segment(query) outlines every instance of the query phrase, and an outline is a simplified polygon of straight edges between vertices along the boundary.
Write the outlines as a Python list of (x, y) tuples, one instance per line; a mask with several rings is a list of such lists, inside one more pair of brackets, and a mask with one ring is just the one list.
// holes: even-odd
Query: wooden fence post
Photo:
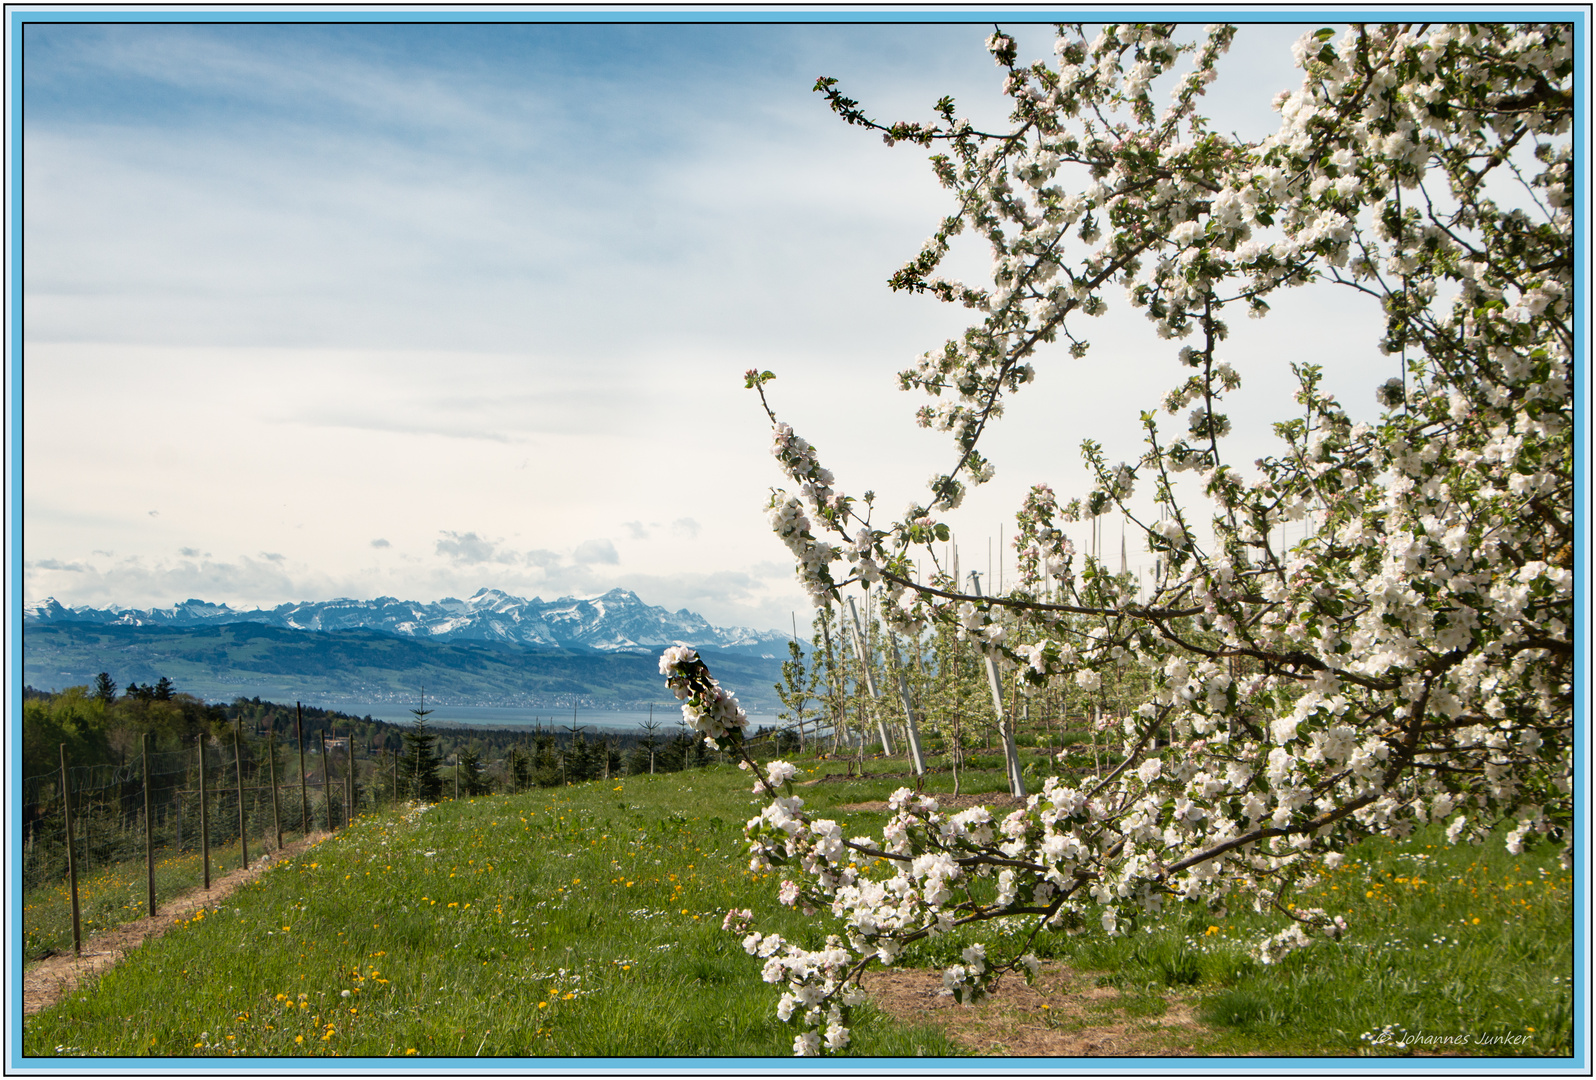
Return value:
[(323, 777), (322, 790), (324, 797), (324, 803), (326, 826), (329, 832), (333, 831), (332, 812), (328, 766), (327, 734), (324, 729), (320, 734), (321, 755), (323, 767)]
[(299, 764), (299, 774), (302, 802), (302, 833), (308, 838), (310, 831), (310, 821), (308, 807), (308, 796), (306, 788), (306, 776), (302, 724), (302, 705), (296, 701), (296, 741), (298, 746)]
[(206, 781), (204, 759), (204, 746), (205, 736), (202, 734), (197, 737), (199, 764), (200, 827), (201, 839), (204, 887), (207, 892), (210, 887), (210, 866), (208, 840), (208, 818), (206, 792)]
[(63, 802), (72, 921), (74, 952), (75, 956), (81, 956), (81, 938), (80, 909), (75, 856), (73, 844), (69, 778), (66, 751), (66, 743), (61, 743), (60, 748), (60, 756)]
[(268, 757), (273, 819), (277, 850), (281, 851), (283, 844), (277, 785), (275, 773), (275, 743), (274, 738), (275, 732), (273, 727), (268, 734)]
[(241, 721), (235, 717), (235, 778), (238, 796), (238, 809), (241, 851), (241, 868), (247, 869), (249, 863), (247, 849), (247, 820), (244, 803), (243, 794), (240, 736), (239, 730)]
[(143, 762), (143, 778), (147, 879), (147, 914), (152, 917), (156, 914), (155, 869), (153, 850), (152, 798), (150, 787), (150, 773), (148, 757), (148, 734), (144, 732), (141, 736), (141, 755)]
[(177, 798), (176, 852), (179, 856), (183, 853), (184, 834), (185, 802), (186, 788), (189, 777), (186, 762), (184, 762), (184, 774), (181, 787)]

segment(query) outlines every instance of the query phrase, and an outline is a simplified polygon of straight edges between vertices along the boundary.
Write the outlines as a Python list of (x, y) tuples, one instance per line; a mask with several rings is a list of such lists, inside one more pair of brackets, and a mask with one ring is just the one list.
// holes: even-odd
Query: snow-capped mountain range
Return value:
[(348, 599), (283, 604), (271, 609), (240, 610), (191, 598), (170, 608), (142, 609), (67, 607), (52, 598), (24, 605), (26, 622), (178, 627), (245, 622), (312, 631), (363, 629), (426, 640), (499, 642), (527, 647), (592, 649), (606, 652), (654, 650), (675, 644), (761, 655), (781, 655), (789, 636), (778, 632), (716, 627), (686, 608), (674, 612), (644, 603), (635, 593), (619, 587), (594, 598), (526, 599), (485, 587), (466, 600), (450, 598), (427, 603), (383, 597), (367, 601)]

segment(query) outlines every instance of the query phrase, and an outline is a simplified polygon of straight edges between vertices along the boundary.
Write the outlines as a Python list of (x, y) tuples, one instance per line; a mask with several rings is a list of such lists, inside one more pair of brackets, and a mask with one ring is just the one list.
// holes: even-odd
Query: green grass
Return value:
[[(79, 874), (80, 929), (88, 949), (93, 935), (148, 914), (148, 867), (142, 854), (136, 858), (100, 865)], [(64, 876), (61, 881), (27, 891), (23, 897), (23, 964), (29, 964), (50, 953), (67, 953), (73, 949), (70, 888)], [(204, 866), (200, 852), (174, 853), (162, 848), (155, 851), (155, 888), (158, 908), (163, 901), (204, 884)], [(236, 841), (210, 849), (211, 877), (213, 881), (241, 867), (240, 845)], [(250, 838), (251, 859), (256, 859), (265, 850), (259, 837)], [(285, 840), (291, 841), (298, 833), (285, 833)]]
[[(394, 815), (367, 817), (134, 953), (98, 981), (24, 1023), (24, 1055), (451, 1056), (788, 1056), (793, 1033), (773, 1016), (777, 991), (759, 980), (759, 965), (720, 924), (728, 907), (760, 910), (761, 926), (819, 946), (821, 928), (773, 903), (774, 881), (747, 871), (740, 826), (757, 810), (746, 775), (728, 766), (707, 770), (440, 804), (407, 822)], [(867, 1008), (855, 1017), (856, 1052), (884, 1056), (942, 1055), (956, 1050), (936, 1029), (899, 1025)]]
[[(1174, 903), (1135, 934), (1111, 939), (1097, 931), (1037, 938), (1035, 953), (1092, 973), (1128, 995), (1196, 994), (1200, 1019), (1218, 1031), (1210, 1053), (1335, 1056), (1408, 1053), (1439, 1048), (1414, 1037), (1452, 1036), (1444, 1052), (1493, 1056), (1565, 1056), (1572, 1053), (1573, 928), (1572, 879), (1549, 846), (1513, 857), (1498, 836), (1481, 845), (1449, 846), (1433, 827), (1404, 840), (1373, 838), (1352, 848), (1342, 866), (1299, 891), (1296, 902), (1346, 917), (1350, 928), (1342, 943), (1319, 941), (1270, 966), (1253, 959), (1249, 946), (1280, 928), (1283, 920), (1234, 904), (1221, 914), (1199, 905)], [(962, 931), (906, 950), (910, 963), (952, 962), (974, 936)], [(1017, 925), (1008, 951), (1023, 951)]]
[[(759, 981), (759, 966), (719, 924), (727, 908), (753, 908), (759, 929), (818, 946), (826, 924), (797, 916), (774, 901), (777, 875), (749, 873), (740, 827), (758, 809), (746, 773), (719, 765), (705, 770), (441, 804), (407, 821), (393, 815), (367, 817), (130, 956), (100, 980), (24, 1023), (24, 1055), (312, 1056), (787, 1056), (793, 1032), (772, 1013), (780, 989)], [(1271, 967), (1251, 959), (1247, 948), (1279, 923), (1234, 905), (1224, 915), (1176, 903), (1134, 937), (1109, 939), (1098, 932), (1038, 938), (1036, 951), (1122, 989), (1137, 1015), (1157, 1017), (1172, 992), (1199, 999), (1208, 1052), (1279, 1056), (1401, 1053), (1400, 1035), (1512, 1036), (1520, 1042), (1447, 1047), (1449, 1052), (1547, 1055), (1571, 1052), (1572, 881), (1549, 850), (1510, 856), (1499, 843), (1452, 848), (1426, 830), (1405, 841), (1369, 840), (1296, 900), (1347, 916), (1351, 929), (1344, 944), (1318, 943)], [(853, 1053), (896, 1057), (965, 1053), (932, 1027), (903, 1025), (867, 1007), (856, 1014)], [(839, 808), (887, 797), (903, 780), (874, 778), (800, 788), (812, 811), (844, 820), (850, 836), (878, 827), (886, 815)], [(951, 961), (969, 939), (963, 931), (911, 948), (909, 962)], [(1002, 790), (1002, 774), (966, 774), (963, 790)], [(845, 764), (807, 761), (802, 781)], [(933, 793), (951, 791), (952, 776), (942, 772), (926, 783)], [(903, 771), (901, 763), (871, 761), (871, 773)], [(1385, 1028), (1393, 1036), (1381, 1046), (1362, 1036)]]

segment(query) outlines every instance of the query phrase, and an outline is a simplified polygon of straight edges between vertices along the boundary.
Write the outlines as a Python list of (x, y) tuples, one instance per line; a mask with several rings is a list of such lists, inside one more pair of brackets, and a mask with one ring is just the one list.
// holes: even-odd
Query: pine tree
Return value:
[(458, 752), (464, 793), (469, 797), (490, 794), (492, 787), (491, 781), (486, 774), (486, 766), (475, 743)]
[(534, 754), (532, 768), (532, 781), (540, 787), (553, 787), (562, 783), (562, 765), (555, 736), (553, 732), (539, 725), (534, 732)]
[(438, 735), (427, 727), (426, 717), (433, 711), (424, 709), (424, 691), (420, 707), (410, 710), (415, 718), (412, 729), (404, 733), (404, 753), (400, 762), (401, 783), (406, 786), (411, 797), (426, 802), (436, 802), (441, 800), (443, 785), (437, 771), (444, 761), (437, 748)]

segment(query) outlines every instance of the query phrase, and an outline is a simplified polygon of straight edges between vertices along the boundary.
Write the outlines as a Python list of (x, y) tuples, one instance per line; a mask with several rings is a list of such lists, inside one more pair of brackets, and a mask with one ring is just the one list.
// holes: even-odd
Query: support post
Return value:
[(241, 851), (241, 868), (247, 869), (249, 864), (247, 846), (247, 818), (244, 806), (243, 791), (240, 735), (239, 731), (240, 721), (235, 718), (234, 742), (235, 746), (235, 780), (238, 797), (238, 809)]
[[(1021, 772), (1011, 724), (1005, 716), (1000, 679), (994, 658), (983, 649), (983, 658), (1002, 741), (1011, 795), (1023, 798), (1027, 793)], [(972, 592), (978, 597), (982, 595), (978, 572), (971, 571)]]
[(279, 801), (275, 771), (275, 734), (274, 727), (268, 731), (268, 753), (269, 777), (271, 788), (273, 823), (277, 850), (281, 851), (283, 846), (282, 829), (279, 806)]
[(299, 776), (301, 792), (302, 810), (302, 832), (307, 838), (310, 833), (310, 818), (308, 808), (308, 799), (302, 726), (302, 705), (296, 701), (296, 742), (298, 747), (299, 765)]
[(924, 777), (926, 771), (918, 733), (917, 722), (906, 674), (895, 635), (891, 641), (891, 654), (906, 718), (906, 727), (913, 768), (916, 775)]
[(834, 673), (835, 666), (833, 646), (829, 634), (829, 602), (827, 607), (821, 610), (820, 622), (826, 653), (826, 661), (828, 674), (827, 687), (827, 704), (832, 723), (832, 746), (834, 754), (840, 754), (844, 739), (846, 722), (845, 713), (838, 703), (836, 688), (831, 685), (829, 674)]
[(323, 778), (322, 789), (324, 797), (325, 820), (328, 832), (333, 832), (332, 808), (329, 775), (327, 739), (327, 734), (324, 729), (320, 734), (321, 755), (323, 767)]
[(197, 736), (197, 748), (199, 763), (199, 783), (200, 825), (204, 887), (207, 892), (210, 887), (210, 872), (208, 820), (208, 807), (206, 795), (206, 786), (204, 742), (205, 738), (203, 733)]
[(81, 957), (81, 928), (79, 895), (77, 878), (76, 857), (74, 849), (70, 800), (70, 787), (65, 742), (59, 746), (64, 817), (72, 924), (74, 955)]
[(854, 598), (850, 596), (848, 600), (849, 613), (852, 619), (851, 628), (867, 691), (875, 708), (878, 733), (884, 755), (889, 756), (893, 755), (895, 750), (890, 734), (886, 726), (879, 707), (879, 695), (869, 661), (865, 639), (859, 618)]
[(144, 805), (147, 881), (147, 914), (152, 917), (156, 914), (155, 879), (153, 847), (152, 798), (150, 787), (150, 771), (148, 757), (148, 734), (141, 735), (141, 747)]

